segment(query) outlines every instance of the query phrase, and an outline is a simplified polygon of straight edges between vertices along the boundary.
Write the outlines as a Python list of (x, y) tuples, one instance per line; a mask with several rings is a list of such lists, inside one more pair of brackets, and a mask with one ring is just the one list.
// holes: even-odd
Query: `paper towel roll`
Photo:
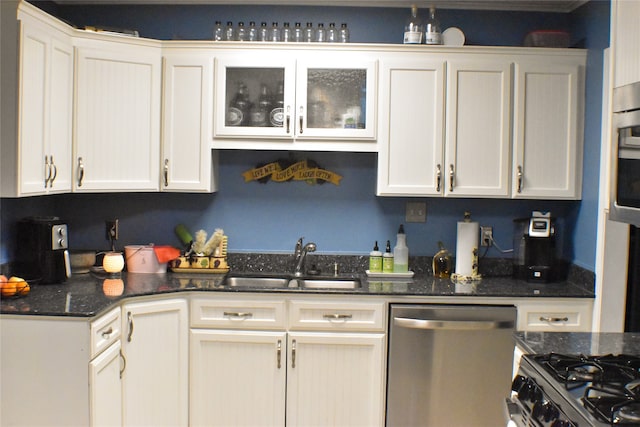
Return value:
[(479, 222), (473, 222), (459, 221), (457, 225), (456, 266), (455, 273), (462, 276), (473, 276), (477, 275), (477, 259), (479, 239)]

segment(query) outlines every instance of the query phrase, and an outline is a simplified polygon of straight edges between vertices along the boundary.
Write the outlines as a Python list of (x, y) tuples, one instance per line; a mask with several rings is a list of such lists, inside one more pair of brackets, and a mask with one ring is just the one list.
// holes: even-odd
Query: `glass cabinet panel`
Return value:
[(284, 69), (280, 68), (226, 68), (226, 84), (225, 93), (226, 105), (225, 126), (277, 127), (282, 127), (284, 122)]
[(375, 140), (375, 122), (376, 62), (368, 59), (354, 59), (352, 54), (331, 52), (252, 51), (245, 51), (240, 48), (234, 54), (222, 55), (216, 59), (214, 129), (214, 137), (221, 138), (247, 137), (253, 139), (280, 139), (284, 142), (305, 139), (312, 141), (321, 139), (358, 140)]
[(311, 128), (365, 129), (366, 125), (366, 99), (367, 69), (308, 69), (307, 78), (307, 94), (306, 127)]

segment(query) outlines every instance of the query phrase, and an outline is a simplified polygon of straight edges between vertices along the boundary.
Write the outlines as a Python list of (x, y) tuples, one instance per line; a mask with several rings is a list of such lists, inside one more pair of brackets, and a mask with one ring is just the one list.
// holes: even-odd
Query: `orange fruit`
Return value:
[(2, 296), (5, 297), (13, 296), (16, 294), (17, 290), (17, 283), (15, 282), (2, 282), (1, 285), (2, 286), (0, 290)]
[(6, 282), (8, 282), (8, 278), (4, 275), (0, 274), (0, 284)]
[(17, 282), (17, 293), (22, 296), (27, 295), (30, 291), (30, 285), (25, 281), (21, 282)]

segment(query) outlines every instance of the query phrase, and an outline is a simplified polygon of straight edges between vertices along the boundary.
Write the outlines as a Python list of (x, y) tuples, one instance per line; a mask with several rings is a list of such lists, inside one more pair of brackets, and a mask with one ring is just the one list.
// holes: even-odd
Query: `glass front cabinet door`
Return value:
[(236, 54), (216, 57), (215, 138), (262, 138), (266, 140), (321, 140), (330, 139), (375, 140), (375, 117), (376, 61), (354, 59), (353, 55), (331, 52), (272, 51), (258, 53), (240, 51)]

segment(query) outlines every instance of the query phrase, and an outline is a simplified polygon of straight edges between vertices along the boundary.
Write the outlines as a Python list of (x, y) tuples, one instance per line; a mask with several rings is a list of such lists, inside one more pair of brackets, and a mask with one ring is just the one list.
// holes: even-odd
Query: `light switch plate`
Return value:
[(418, 223), (422, 223), (426, 222), (426, 202), (406, 202), (406, 210), (405, 221), (409, 223), (411, 222)]

